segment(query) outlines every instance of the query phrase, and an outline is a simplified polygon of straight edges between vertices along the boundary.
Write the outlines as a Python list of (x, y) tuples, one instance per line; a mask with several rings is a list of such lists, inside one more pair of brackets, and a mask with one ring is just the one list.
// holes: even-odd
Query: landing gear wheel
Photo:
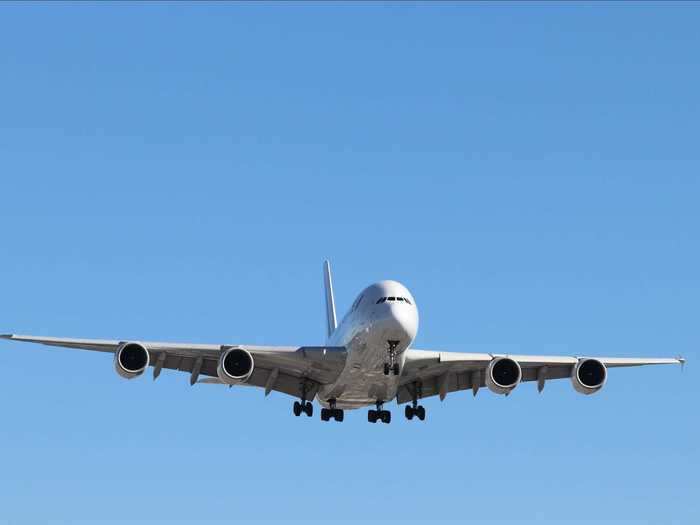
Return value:
[(344, 419), (344, 410), (340, 409), (332, 408), (321, 408), (321, 421), (329, 421), (331, 418), (338, 422), (342, 422)]
[(397, 376), (400, 374), (399, 365), (399, 363), (394, 363), (392, 368), (393, 372), (394, 375)]
[(307, 394), (309, 390), (309, 384), (305, 378), (302, 378), (299, 383), (300, 393), (301, 394), (300, 401), (295, 401), (293, 407), (293, 411), (294, 415), (298, 417), (303, 413), (308, 417), (311, 417), (313, 414), (313, 406), (311, 402), (307, 401)]
[(384, 370), (383, 368), (384, 375), (388, 376), (390, 371), (390, 365), (387, 363), (384, 364)]
[(420, 405), (417, 405), (417, 403), (414, 399), (414, 403), (411, 405), (406, 405), (405, 410), (405, 415), (406, 419), (411, 420), (415, 417), (422, 421), (425, 419), (426, 412), (424, 407)]
[(368, 422), (375, 423), (379, 420), (386, 424), (390, 423), (391, 419), (391, 413), (387, 410), (383, 410), (383, 401), (379, 400), (376, 404), (377, 410), (368, 410)]
[(408, 405), (406, 405), (405, 410), (405, 415), (406, 419), (411, 420), (413, 419), (414, 415), (414, 410), (412, 406)]

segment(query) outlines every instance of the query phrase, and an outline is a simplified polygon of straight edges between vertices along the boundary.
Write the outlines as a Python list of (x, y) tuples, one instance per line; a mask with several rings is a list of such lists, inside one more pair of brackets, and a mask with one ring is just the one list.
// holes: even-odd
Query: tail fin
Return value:
[(337, 322), (334, 297), (333, 290), (330, 264), (327, 259), (324, 263), (324, 279), (326, 299), (327, 328), (328, 336), (330, 337), (337, 327)]

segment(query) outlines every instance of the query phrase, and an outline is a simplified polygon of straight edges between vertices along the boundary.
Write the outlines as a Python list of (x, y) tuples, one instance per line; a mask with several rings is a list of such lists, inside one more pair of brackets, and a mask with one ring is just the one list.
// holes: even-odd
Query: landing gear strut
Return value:
[(372, 423), (376, 423), (378, 420), (388, 425), (391, 421), (391, 412), (387, 410), (382, 410), (383, 402), (376, 402), (377, 410), (368, 410), (368, 422)]
[(321, 413), (321, 421), (328, 421), (332, 418), (341, 423), (344, 419), (344, 410), (336, 408), (336, 400), (334, 399), (329, 400), (330, 408), (322, 408)]
[(407, 420), (412, 420), (414, 416), (418, 418), (422, 422), (425, 418), (426, 413), (424, 407), (418, 404), (418, 399), (421, 395), (421, 386), (418, 384), (414, 385), (412, 401), (411, 405), (406, 405), (405, 410), (405, 416)]
[(398, 376), (400, 372), (399, 368), (399, 364), (396, 358), (396, 349), (401, 341), (395, 340), (387, 340), (388, 347), (387, 352), (387, 360), (384, 364), (383, 370), (385, 375), (389, 375), (390, 371), (395, 375)]
[(311, 402), (306, 401), (306, 397), (308, 389), (306, 382), (302, 382), (301, 387), (302, 394), (301, 398), (301, 402), (295, 400), (293, 407), (293, 412), (296, 417), (300, 416), (302, 412), (308, 417), (312, 417), (313, 413), (313, 406)]

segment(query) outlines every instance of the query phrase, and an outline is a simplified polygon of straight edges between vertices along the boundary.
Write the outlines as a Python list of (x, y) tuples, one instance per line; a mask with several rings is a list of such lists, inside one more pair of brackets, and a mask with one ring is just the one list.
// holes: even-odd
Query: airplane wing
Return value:
[(397, 396), (397, 403), (412, 401), (415, 392), (421, 398), (439, 395), (442, 401), (448, 393), (458, 391), (471, 389), (475, 396), (479, 388), (486, 385), (487, 368), (495, 358), (506, 357), (516, 361), (520, 366), (523, 382), (537, 381), (539, 392), (543, 389), (546, 381), (554, 379), (568, 378), (572, 377), (574, 369), (581, 361), (589, 359), (598, 360), (606, 368), (669, 364), (685, 364), (684, 358), (642, 358), (545, 356), (442, 352), (411, 349), (406, 352), (406, 359)]
[(51, 346), (105, 352), (114, 354), (119, 348), (128, 343), (135, 343), (145, 348), (149, 355), (149, 364), (153, 369), (153, 378), (157, 378), (162, 369), (179, 370), (190, 374), (190, 384), (196, 384), (200, 375), (209, 377), (198, 382), (211, 383), (223, 383), (218, 379), (217, 368), (220, 356), (230, 348), (242, 348), (252, 355), (254, 362), (254, 369), (248, 380), (242, 384), (263, 387), (267, 396), (272, 389), (295, 397), (302, 397), (302, 390), (306, 389), (306, 399), (313, 399), (320, 385), (334, 382), (344, 367), (347, 351), (342, 347), (304, 346), (299, 347), (198, 344), (58, 338), (7, 334), (0, 337), (6, 339), (17, 341), (35, 343)]

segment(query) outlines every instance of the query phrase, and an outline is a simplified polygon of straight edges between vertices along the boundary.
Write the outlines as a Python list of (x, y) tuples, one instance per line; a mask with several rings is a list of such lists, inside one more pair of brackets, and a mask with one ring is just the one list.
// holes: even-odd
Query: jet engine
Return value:
[(518, 362), (508, 357), (495, 357), (489, 364), (487, 368), (485, 381), (488, 388), (493, 392), (497, 394), (508, 394), (519, 384), (522, 378), (522, 371)]
[(125, 343), (119, 347), (115, 353), (114, 364), (116, 372), (122, 377), (128, 379), (132, 379), (141, 375), (149, 365), (150, 359), (148, 350), (142, 345), (138, 343)]
[(254, 361), (250, 352), (242, 348), (231, 348), (222, 353), (219, 359), (217, 370), (217, 374), (220, 380), (227, 384), (238, 384), (247, 382), (254, 370)]
[(605, 384), (607, 377), (607, 370), (604, 364), (596, 359), (589, 358), (585, 359), (580, 359), (573, 369), (571, 378), (574, 389), (581, 394), (588, 395), (592, 394), (600, 390)]

